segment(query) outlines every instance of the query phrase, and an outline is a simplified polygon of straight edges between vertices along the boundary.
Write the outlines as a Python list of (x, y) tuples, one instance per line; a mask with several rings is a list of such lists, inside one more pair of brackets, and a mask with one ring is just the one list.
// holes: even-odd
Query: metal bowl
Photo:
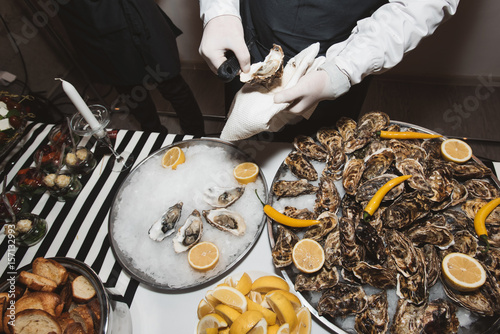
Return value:
[[(216, 272), (210, 271), (203, 274), (197, 281), (193, 282), (188, 281), (181, 284), (173, 284), (171, 280), (165, 279), (159, 280), (146, 272), (133, 263), (135, 254), (127, 255), (127, 252), (120, 248), (120, 243), (115, 236), (115, 231), (125, 223), (116, 218), (119, 212), (119, 202), (122, 194), (134, 191), (133, 187), (129, 186), (130, 180), (134, 177), (141, 178), (141, 167), (152, 159), (161, 159), (165, 152), (174, 146), (185, 149), (201, 145), (216, 148), (221, 148), (230, 155), (231, 160), (235, 159), (238, 163), (245, 162), (253, 162), (253, 159), (233, 144), (217, 139), (193, 139), (171, 144), (156, 151), (139, 163), (124, 180), (114, 198), (109, 217), (109, 234), (111, 242), (111, 246), (116, 258), (122, 267), (134, 278), (140, 282), (159, 290), (166, 291), (177, 291), (197, 287), (206, 284), (219, 278), (225, 274), (239, 262), (251, 249), (258, 239), (265, 225), (266, 217), (262, 211), (254, 213), (261, 216), (260, 220), (254, 235), (251, 237), (251, 241), (242, 246), (243, 250), (238, 254), (231, 254), (232, 261), (220, 270)], [(267, 185), (262, 171), (259, 171), (258, 181), (262, 183), (262, 191), (265, 195), (263, 200), (267, 202)], [(145, 242), (151, 241), (147, 236), (147, 230), (144, 230)], [(171, 240), (167, 239), (161, 241), (162, 245), (166, 245)], [(151, 254), (152, 258), (156, 256), (160, 262), (161, 258), (156, 254)], [(155, 189), (151, 189), (151, 194), (153, 194)], [(209, 224), (204, 224), (206, 229)], [(161, 191), (166, 191), (163, 189), (157, 189)], [(142, 206), (139, 202), (138, 207)], [(184, 264), (187, 263), (187, 258)]]
[[(101, 310), (101, 317), (99, 327), (99, 334), (113, 334), (132, 333), (132, 326), (130, 312), (128, 307), (125, 303), (114, 300), (114, 295), (107, 290), (98, 276), (93, 269), (84, 263), (76, 259), (65, 257), (54, 257), (47, 259), (51, 259), (62, 265), (69, 271), (85, 276), (92, 284), (96, 291), (96, 297), (99, 302)], [(8, 281), (0, 286), (0, 291), (8, 291), (11, 287), (11, 282)], [(27, 271), (32, 271), (31, 263), (26, 266), (21, 268), (16, 272)]]

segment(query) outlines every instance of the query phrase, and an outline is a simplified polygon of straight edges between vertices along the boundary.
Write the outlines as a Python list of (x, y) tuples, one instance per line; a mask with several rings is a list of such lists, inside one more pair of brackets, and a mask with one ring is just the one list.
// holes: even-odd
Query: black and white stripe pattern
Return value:
[[(123, 271), (113, 254), (108, 237), (108, 216), (115, 195), (128, 172), (115, 173), (108, 165), (109, 155), (97, 157), (98, 163), (92, 174), (83, 176), (81, 180), (83, 188), (80, 194), (74, 199), (64, 202), (59, 202), (47, 193), (30, 198), (31, 212), (37, 214), (46, 219), (49, 229), (44, 239), (38, 244), (29, 248), (17, 248), (15, 254), (15, 263), (17, 268), (27, 265), (36, 257), (48, 257), (61, 256), (75, 258), (84, 262), (92, 267), (107, 287), (111, 288), (123, 296), (123, 301), (130, 306), (139, 283)], [(1, 180), (7, 175), (7, 190), (15, 190), (13, 179), (19, 169), (34, 166), (33, 155), (38, 148), (48, 143), (48, 133), (54, 125), (31, 123), (27, 128), (19, 144), (9, 152), (0, 166), (2, 170), (0, 174)], [(164, 135), (139, 131), (119, 130), (115, 145), (118, 152), (125, 151), (133, 152), (136, 165), (153, 152), (172, 143), (193, 138), (192, 136)], [(0, 268), (2, 275), (0, 282), (4, 282), (8, 276), (7, 239), (3, 232), (0, 236)], [(95, 138), (83, 138), (79, 144), (94, 151), (96, 147)]]

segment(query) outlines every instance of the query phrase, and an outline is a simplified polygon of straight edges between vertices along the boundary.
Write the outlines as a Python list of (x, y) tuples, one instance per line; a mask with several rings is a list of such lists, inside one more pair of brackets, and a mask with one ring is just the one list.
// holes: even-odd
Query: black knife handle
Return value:
[(240, 66), (238, 60), (235, 55), (232, 51), (227, 51), (225, 55), (226, 55), (227, 60), (223, 63), (221, 65), (218, 69), (217, 71), (217, 75), (222, 81), (226, 83), (231, 81), (239, 74), (240, 70)]

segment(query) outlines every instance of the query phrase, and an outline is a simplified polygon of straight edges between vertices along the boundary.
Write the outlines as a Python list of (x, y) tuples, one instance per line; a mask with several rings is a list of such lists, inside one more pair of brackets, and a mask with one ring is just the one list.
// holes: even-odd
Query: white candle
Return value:
[(92, 113), (91, 111), (74, 86), (68, 82), (57, 77), (56, 80), (60, 80), (62, 83), (62, 87), (65, 92), (77, 109), (87, 122), (93, 131), (102, 131), (102, 126)]

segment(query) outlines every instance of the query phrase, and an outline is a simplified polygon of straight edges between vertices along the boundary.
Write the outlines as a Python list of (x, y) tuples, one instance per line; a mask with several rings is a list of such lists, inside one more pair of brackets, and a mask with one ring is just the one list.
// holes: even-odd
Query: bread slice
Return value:
[(57, 287), (57, 283), (52, 280), (36, 274), (25, 271), (21, 271), (18, 278), (19, 282), (20, 282), (28, 287), (28, 289), (38, 291), (53, 292)]
[(96, 291), (91, 282), (85, 277), (85, 276), (81, 275), (73, 280), (72, 285), (72, 292), (73, 298), (76, 302), (81, 303), (86, 303), (96, 296)]
[(73, 320), (68, 312), (64, 312), (56, 319), (60, 326), (63, 333), (65, 332), (66, 328), (70, 325), (77, 322), (74, 321), (76, 320)]
[(15, 326), (10, 326), (10, 329), (13, 334), (40, 334), (47, 333), (62, 334), (61, 328), (56, 320), (53, 316), (46, 312), (42, 310), (29, 309), (17, 313), (16, 315)]
[(46, 312), (55, 317), (59, 316), (62, 312), (64, 305), (59, 295), (55, 293), (47, 292), (32, 292), (19, 299), (16, 303), (16, 312), (20, 312), (24, 310), (31, 309), (37, 309), (42, 310)]
[(94, 334), (94, 320), (92, 316), (91, 310), (86, 306), (88, 305), (83, 304), (73, 309), (68, 313), (70, 313), (70, 317), (76, 322), (81, 324), (86, 334)]
[(2, 331), (3, 327), (4, 311), (6, 308), (8, 300), (8, 297), (2, 296), (0, 296), (0, 334), (3, 330)]
[(34, 260), (32, 264), (32, 273), (42, 276), (51, 280), (55, 282), (59, 286), (66, 283), (68, 276), (68, 272), (64, 266), (55, 261), (50, 259), (46, 259), (42, 257), (39, 257)]
[(64, 330), (63, 334), (86, 334), (86, 333), (83, 327), (80, 323), (75, 322), (71, 324)]
[(95, 319), (97, 323), (100, 323), (101, 317), (101, 308), (100, 303), (97, 298), (93, 298), (90, 302), (87, 303), (87, 305), (93, 313), (95, 315)]

